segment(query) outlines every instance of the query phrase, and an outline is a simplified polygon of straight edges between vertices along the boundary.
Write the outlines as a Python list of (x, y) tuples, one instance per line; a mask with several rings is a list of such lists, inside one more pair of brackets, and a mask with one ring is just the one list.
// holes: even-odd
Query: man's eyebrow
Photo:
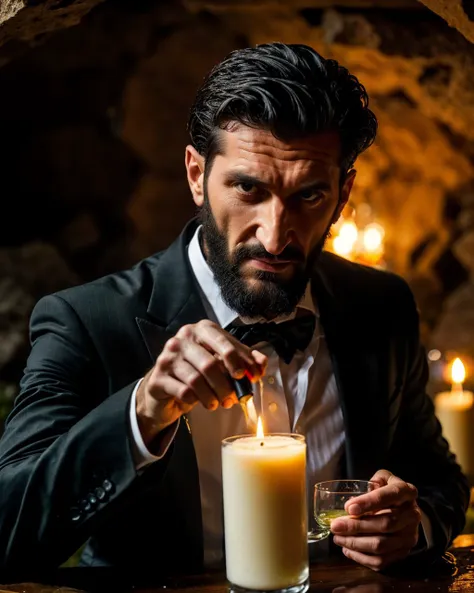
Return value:
[(304, 184), (297, 190), (292, 195), (297, 195), (300, 193), (311, 191), (331, 191), (331, 184), (326, 181), (321, 180), (316, 182), (311, 182)]
[(261, 187), (268, 187), (268, 184), (262, 180), (252, 175), (243, 172), (237, 171), (226, 173), (225, 178), (226, 183), (240, 184), (249, 184)]
[[(239, 171), (229, 172), (226, 175), (226, 182), (234, 184), (248, 184), (260, 187), (268, 187), (269, 184), (255, 176)], [(303, 185), (290, 195), (296, 196), (301, 193), (305, 193), (309, 191), (331, 191), (331, 186), (329, 182), (322, 180), (314, 182), (309, 182)]]

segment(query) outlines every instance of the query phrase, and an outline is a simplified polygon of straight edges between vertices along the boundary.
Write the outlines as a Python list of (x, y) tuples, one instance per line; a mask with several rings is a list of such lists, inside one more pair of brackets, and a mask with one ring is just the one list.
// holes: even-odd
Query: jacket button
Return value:
[(92, 506), (89, 501), (88, 499), (84, 499), (80, 501), (80, 505), (81, 509), (85, 512), (89, 512), (92, 508)]
[(76, 522), (80, 520), (82, 515), (82, 513), (80, 509), (76, 507), (71, 508), (71, 512), (70, 517), (71, 521)]
[(112, 492), (113, 488), (113, 485), (111, 481), (106, 479), (105, 481), (104, 479), (102, 486), (105, 491), (105, 492), (109, 493)]
[(93, 506), (97, 505), (98, 501), (97, 497), (93, 494), (89, 494), (88, 496), (88, 500), (91, 505)]
[(103, 488), (99, 487), (96, 487), (94, 491), (95, 495), (100, 502), (104, 501), (107, 496), (105, 491)]

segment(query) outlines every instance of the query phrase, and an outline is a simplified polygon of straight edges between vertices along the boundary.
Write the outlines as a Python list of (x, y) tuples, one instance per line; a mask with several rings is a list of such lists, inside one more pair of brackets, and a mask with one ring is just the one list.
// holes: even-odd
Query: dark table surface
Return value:
[[(340, 593), (419, 593), (423, 592), (444, 593), (474, 593), (474, 534), (459, 536), (446, 556), (443, 569), (435, 574), (412, 577), (391, 577), (379, 574), (364, 568), (344, 558), (315, 563), (311, 569), (311, 592)], [(58, 582), (74, 582), (74, 579), (66, 579), (65, 575), (76, 575), (79, 588), (74, 588), (58, 585), (54, 586), (30, 582), (0, 585), (0, 593), (10, 592), (23, 593), (71, 593), (75, 591), (101, 591), (105, 593), (117, 593), (117, 587), (106, 580), (99, 585), (97, 580), (88, 588), (85, 578), (86, 571), (89, 579), (93, 569), (85, 569), (63, 568)], [(175, 593), (227, 593), (227, 584), (223, 573), (181, 578), (177, 580), (169, 579), (158, 585), (151, 587), (135, 587), (128, 589), (134, 593), (165, 593), (169, 591)]]

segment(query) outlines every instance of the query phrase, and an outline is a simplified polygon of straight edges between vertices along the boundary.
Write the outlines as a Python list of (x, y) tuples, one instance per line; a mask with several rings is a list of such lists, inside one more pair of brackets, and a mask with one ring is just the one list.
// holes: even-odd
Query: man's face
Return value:
[(210, 170), (205, 171), (205, 163), (192, 147), (187, 148), (186, 162), (190, 186), (196, 203), (201, 209), (205, 255), (227, 304), (243, 316), (272, 318), (293, 311), (304, 292), (315, 262), (323, 247), (331, 226), (337, 219), (348, 198), (354, 175), (349, 175), (341, 189), (339, 159), (339, 141), (337, 133), (323, 133), (302, 139), (285, 142), (277, 139), (269, 131), (236, 125), (229, 131), (222, 131), (223, 154), (216, 155)]

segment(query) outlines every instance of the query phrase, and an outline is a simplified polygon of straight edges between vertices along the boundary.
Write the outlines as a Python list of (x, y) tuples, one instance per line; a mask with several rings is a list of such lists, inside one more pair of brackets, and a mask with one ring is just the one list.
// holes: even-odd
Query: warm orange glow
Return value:
[(453, 383), (462, 384), (465, 379), (465, 368), (460, 358), (456, 358), (453, 362), (451, 369), (451, 375)]
[(369, 253), (373, 253), (381, 250), (384, 236), (384, 232), (383, 227), (375, 223), (367, 225), (364, 231), (363, 238), (363, 242), (365, 250)]
[(351, 241), (345, 240), (345, 238), (339, 235), (334, 237), (333, 244), (333, 249), (336, 254), (341, 256), (346, 257), (350, 255), (353, 249), (353, 244)]
[(258, 417), (257, 426), (257, 432), (256, 434), (257, 438), (264, 438), (264, 434), (262, 421), (260, 416)]
[(354, 245), (358, 238), (358, 228), (354, 221), (344, 221), (339, 231), (339, 235), (344, 241), (344, 242), (349, 244)]

